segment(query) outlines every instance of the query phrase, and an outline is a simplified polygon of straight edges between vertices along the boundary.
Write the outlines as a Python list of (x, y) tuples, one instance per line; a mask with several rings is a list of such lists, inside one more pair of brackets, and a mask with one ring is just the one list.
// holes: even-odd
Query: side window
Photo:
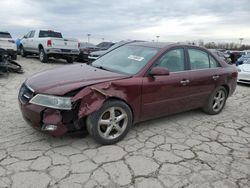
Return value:
[(33, 31), (31, 31), (29, 38), (33, 38), (35, 33), (34, 29)]
[(210, 55), (209, 54), (210, 64), (210, 68), (214, 68), (219, 67), (219, 65), (217, 61)]
[(188, 49), (189, 58), (190, 60), (191, 70), (200, 69), (205, 69), (210, 67), (209, 62), (209, 57), (207, 53), (203, 51), (196, 49)]
[(186, 70), (185, 69), (184, 63), (185, 65), (184, 56), (184, 50), (182, 49), (173, 49), (164, 54), (159, 60), (157, 60), (156, 66), (163, 67), (167, 68), (170, 72), (175, 72), (182, 71)]
[(29, 37), (31, 33), (31, 32), (31, 31), (29, 32), (25, 35), (28, 39)]

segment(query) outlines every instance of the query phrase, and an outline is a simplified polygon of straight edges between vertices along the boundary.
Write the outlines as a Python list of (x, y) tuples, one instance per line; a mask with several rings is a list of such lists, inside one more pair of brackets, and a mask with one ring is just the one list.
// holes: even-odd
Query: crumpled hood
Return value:
[(243, 64), (239, 66), (240, 69), (245, 72), (250, 72), (250, 64)]
[(38, 73), (27, 79), (26, 84), (33, 89), (36, 93), (40, 93), (52, 95), (63, 95), (73, 90), (81, 88), (87, 86), (103, 82), (121, 79), (129, 77), (128, 75), (121, 74), (103, 70), (88, 65), (82, 64), (76, 64), (74, 65), (67, 65), (62, 67), (49, 70)]

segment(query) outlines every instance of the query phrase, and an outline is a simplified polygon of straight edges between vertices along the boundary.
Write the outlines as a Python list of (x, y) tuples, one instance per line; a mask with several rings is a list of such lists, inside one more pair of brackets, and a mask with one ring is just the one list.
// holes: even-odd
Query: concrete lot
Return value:
[(65, 66), (63, 61), (44, 64), (40, 63), (37, 58), (24, 58), (18, 57), (18, 60), (24, 68), (26, 74), (11, 74), (7, 77), (0, 77), (0, 187), (15, 187), (19, 188), (38, 187), (134, 187), (150, 188), (171, 187), (216, 187), (220, 188), (227, 187), (250, 187), (250, 86), (244, 85), (238, 85), (236, 92), (228, 101), (224, 110), (221, 114), (214, 116), (209, 116), (198, 110), (188, 112), (155, 120), (144, 122), (134, 126), (124, 140), (115, 145), (109, 146), (101, 146), (96, 143), (88, 136), (84, 137), (67, 135), (61, 138), (54, 138), (43, 134), (34, 130), (23, 120), (18, 107), (17, 98), (19, 86), (27, 77), (39, 71), (59, 66)]

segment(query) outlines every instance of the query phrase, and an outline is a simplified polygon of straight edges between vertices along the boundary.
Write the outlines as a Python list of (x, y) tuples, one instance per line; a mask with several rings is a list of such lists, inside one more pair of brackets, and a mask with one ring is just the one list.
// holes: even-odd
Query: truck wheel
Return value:
[(22, 57), (26, 57), (27, 54), (26, 53), (23, 46), (21, 46), (20, 49), (20, 53)]
[(207, 113), (207, 114), (214, 115), (220, 113), (224, 107), (228, 96), (228, 94), (225, 88), (221, 86), (221, 87), (216, 88), (212, 94), (210, 96), (208, 102), (204, 108), (203, 106), (203, 111)]
[(39, 52), (39, 58), (42, 63), (44, 63), (48, 62), (48, 57), (46, 53), (45, 53), (43, 48), (41, 48)]
[(74, 59), (70, 57), (67, 57), (66, 59), (67, 63), (71, 63), (70, 64), (74, 62)]
[(110, 100), (105, 102), (101, 108), (95, 112), (94, 112), (88, 116), (87, 121), (87, 129), (89, 133), (97, 142), (101, 144), (108, 145), (113, 144), (121, 140), (125, 137), (129, 130), (132, 125), (132, 113), (130, 107), (125, 103), (121, 101), (117, 100)]

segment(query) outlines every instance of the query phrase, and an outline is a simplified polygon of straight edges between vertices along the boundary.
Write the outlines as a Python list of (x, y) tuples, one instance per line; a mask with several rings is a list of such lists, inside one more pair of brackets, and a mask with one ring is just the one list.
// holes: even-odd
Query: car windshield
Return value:
[(11, 37), (10, 33), (4, 32), (0, 32), (0, 38), (11, 38)]
[(127, 45), (129, 46), (123, 46), (116, 49), (110, 52), (93, 62), (93, 66), (97, 67), (116, 72), (119, 72), (132, 75), (137, 73), (138, 72), (155, 56), (158, 51), (157, 49), (153, 48), (137, 46), (131, 46)]
[(62, 38), (62, 34), (58, 32), (50, 31), (40, 31), (39, 33), (39, 37), (42, 38), (49, 37), (58, 38)]

